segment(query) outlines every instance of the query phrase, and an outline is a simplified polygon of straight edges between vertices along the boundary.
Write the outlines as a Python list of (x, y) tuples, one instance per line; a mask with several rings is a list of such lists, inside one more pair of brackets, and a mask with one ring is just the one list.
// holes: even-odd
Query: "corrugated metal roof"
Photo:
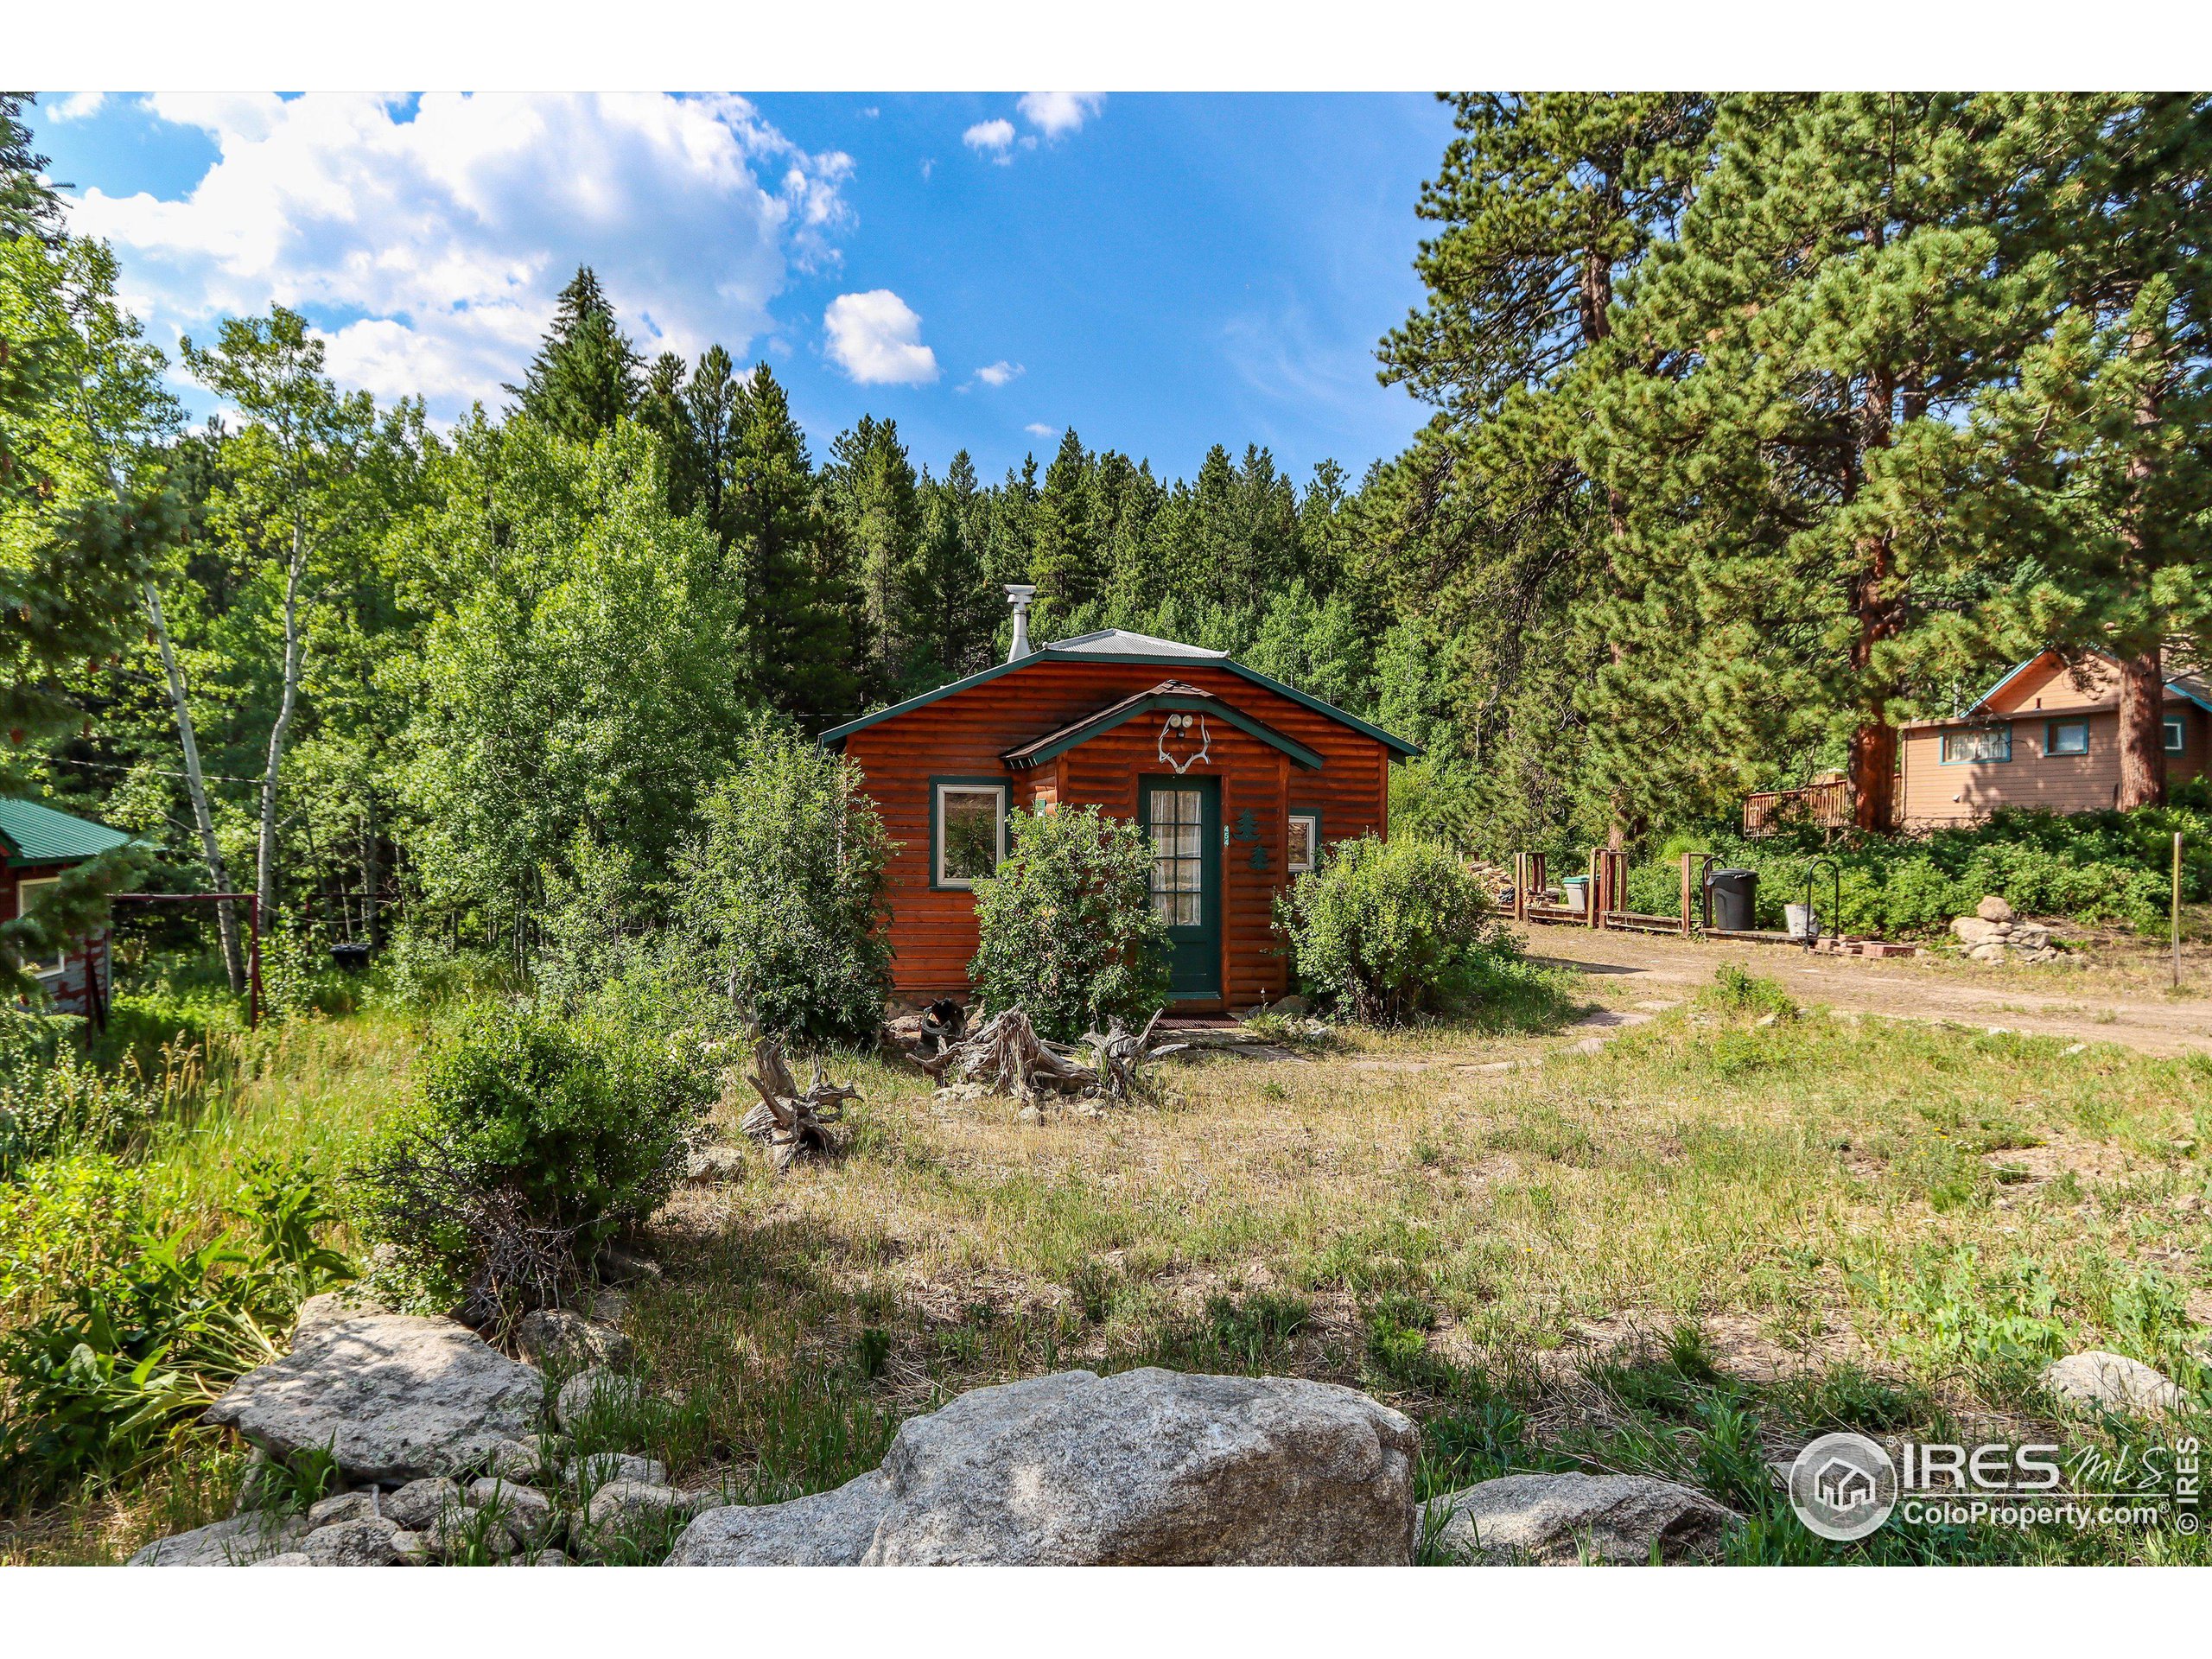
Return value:
[(126, 832), (25, 799), (0, 798), (0, 842), (15, 864), (79, 861), (89, 859), (128, 843), (133, 838)]
[(1037, 649), (1043, 652), (1092, 656), (1126, 656), (1147, 658), (1176, 658), (1218, 660), (1226, 658), (1229, 653), (1123, 629), (1108, 629), (1059, 640)]
[(1116, 628), (1065, 639), (1035, 649), (1023, 658), (999, 664), (823, 732), (818, 741), (827, 747), (840, 745), (850, 734), (1038, 663), (1052, 660), (1103, 663), (1141, 663), (1169, 667), (1198, 659), (1213, 664), (1380, 741), (1400, 756), (1419, 756), (1421, 747), (1313, 696), (1234, 661), (1225, 653)]

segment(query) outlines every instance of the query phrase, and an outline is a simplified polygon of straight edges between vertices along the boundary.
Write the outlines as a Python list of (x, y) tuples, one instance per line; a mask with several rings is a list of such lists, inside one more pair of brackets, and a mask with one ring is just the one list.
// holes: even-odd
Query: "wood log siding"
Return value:
[[(1142, 716), (1030, 771), (1006, 773), (1001, 753), (1171, 677), (1157, 664), (1039, 663), (850, 734), (844, 742), (896, 843), (888, 869), (894, 991), (906, 998), (968, 993), (968, 969), (978, 941), (970, 893), (931, 889), (928, 865), (931, 776), (1008, 776), (1012, 804), (1030, 809), (1041, 798), (1135, 818), (1138, 778), (1170, 771), (1157, 760), (1158, 717)], [(1224, 985), (1229, 1007), (1281, 995), (1288, 985), (1271, 918), (1274, 898), (1287, 880), (1287, 818), (1292, 809), (1319, 812), (1325, 844), (1369, 832), (1387, 833), (1388, 747), (1377, 741), (1227, 671), (1197, 663), (1176, 665), (1171, 676), (1205, 690), (1325, 757), (1318, 772), (1294, 766), (1281, 751), (1222, 722), (1212, 723), (1210, 762), (1190, 772), (1221, 779), (1223, 823), (1233, 836), (1223, 857)], [(1233, 839), (1242, 813), (1253, 813), (1268, 860), (1264, 873), (1249, 868), (1252, 843)]]

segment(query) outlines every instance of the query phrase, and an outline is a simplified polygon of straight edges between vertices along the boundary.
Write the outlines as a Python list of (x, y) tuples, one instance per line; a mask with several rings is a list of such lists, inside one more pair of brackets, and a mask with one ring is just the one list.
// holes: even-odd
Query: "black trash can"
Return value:
[(1754, 927), (1755, 902), (1758, 877), (1757, 871), (1743, 868), (1722, 868), (1710, 872), (1706, 883), (1711, 902), (1713, 927), (1724, 931), (1751, 931)]

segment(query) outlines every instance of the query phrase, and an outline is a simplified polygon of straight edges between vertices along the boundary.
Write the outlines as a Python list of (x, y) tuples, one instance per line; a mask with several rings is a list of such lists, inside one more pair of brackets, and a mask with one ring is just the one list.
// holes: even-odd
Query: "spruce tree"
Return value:
[(783, 390), (764, 361), (744, 386), (731, 425), (734, 447), (722, 505), (733, 558), (743, 577), (750, 688), (761, 700), (817, 729), (859, 712), (861, 692), (851, 619), (856, 607), (837, 537), (821, 507), (805, 442)]
[(582, 266), (561, 294), (556, 317), (521, 385), (505, 388), (518, 397), (520, 412), (558, 435), (588, 444), (635, 408), (642, 391), (641, 359), (620, 328), (591, 268)]
[(863, 415), (855, 426), (833, 442), (831, 463), (823, 469), (823, 484), (862, 590), (868, 636), (874, 644), (874, 659), (868, 667), (871, 690), (880, 690), (904, 683), (915, 643), (910, 610), (925, 528), (917, 476), (893, 423)]
[(1038, 588), (1036, 627), (1045, 629), (1065, 626), (1072, 612), (1101, 598), (1105, 586), (1100, 552), (1091, 537), (1091, 461), (1074, 429), (1065, 431), (1054, 460), (1047, 469), (1033, 518), (1027, 579)]

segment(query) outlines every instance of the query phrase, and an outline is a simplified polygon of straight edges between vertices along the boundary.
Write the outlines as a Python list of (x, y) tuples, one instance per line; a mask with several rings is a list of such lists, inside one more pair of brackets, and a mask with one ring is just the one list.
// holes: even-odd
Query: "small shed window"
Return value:
[(944, 888), (970, 889), (976, 880), (990, 877), (1004, 853), (1007, 791), (1004, 783), (939, 781), (933, 785), (934, 885)]
[(2012, 758), (2012, 728), (2008, 722), (1997, 725), (1947, 732), (1942, 739), (1942, 764), (1958, 764), (1977, 762), (2009, 762)]
[(1316, 813), (1292, 812), (1287, 819), (1287, 868), (1292, 874), (1304, 873), (1314, 868), (1319, 838), (1319, 819)]
[(2049, 756), (2085, 756), (2089, 752), (2089, 724), (2087, 719), (2052, 721), (2047, 729), (2046, 753)]
[(2164, 716), (2164, 751), (2169, 754), (2182, 754), (2185, 748), (2185, 728), (2183, 717), (2177, 715)]
[[(58, 877), (22, 880), (17, 887), (17, 918), (29, 915), (34, 906), (44, 901), (60, 884)], [(40, 974), (57, 972), (64, 966), (64, 956), (58, 951), (51, 959), (25, 963), (32, 972)]]

